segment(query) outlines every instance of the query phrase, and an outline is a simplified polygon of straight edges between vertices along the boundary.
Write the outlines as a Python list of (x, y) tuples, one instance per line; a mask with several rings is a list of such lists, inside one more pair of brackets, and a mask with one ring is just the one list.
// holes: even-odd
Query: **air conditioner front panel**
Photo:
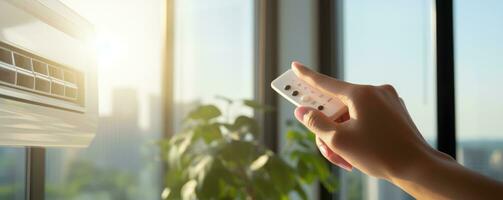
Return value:
[(89, 25), (71, 10), (58, 1), (39, 0), (35, 1), (27, 0), (0, 0), (0, 145), (62, 147), (85, 147), (90, 143), (96, 132), (98, 117), (97, 71), (94, 50), (90, 44)]
[(48, 107), (31, 105), (26, 103), (8, 99), (0, 98), (0, 145), (17, 146), (33, 146), (56, 147), (87, 147), (92, 140), (96, 132), (97, 118), (95, 115), (84, 115), (80, 113), (70, 112), (64, 110), (56, 109)]

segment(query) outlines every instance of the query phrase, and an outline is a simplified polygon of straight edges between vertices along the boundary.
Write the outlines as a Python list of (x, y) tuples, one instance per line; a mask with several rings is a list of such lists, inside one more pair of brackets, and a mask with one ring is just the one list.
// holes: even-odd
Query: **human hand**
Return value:
[(347, 106), (348, 112), (334, 122), (316, 109), (305, 107), (296, 108), (295, 117), (317, 136), (317, 145), (324, 157), (334, 164), (350, 171), (353, 166), (369, 175), (389, 180), (393, 177), (414, 169), (417, 163), (425, 162), (434, 157), (452, 158), (430, 147), (422, 137), (411, 118), (403, 102), (393, 87), (389, 85), (376, 86), (352, 84), (323, 75), (310, 70), (298, 62), (292, 62), (292, 68), (298, 77), (319, 90), (338, 98)]

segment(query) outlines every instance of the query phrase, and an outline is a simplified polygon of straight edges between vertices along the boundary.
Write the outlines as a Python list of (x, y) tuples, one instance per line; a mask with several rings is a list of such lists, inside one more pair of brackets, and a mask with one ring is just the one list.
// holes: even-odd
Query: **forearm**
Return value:
[(503, 184), (485, 177), (465, 168), (453, 160), (438, 157), (434, 157), (424, 161), (426, 163), (418, 163), (418, 167), (409, 173), (401, 176), (391, 178), (391, 181), (413, 196), (418, 199), (503, 199)]

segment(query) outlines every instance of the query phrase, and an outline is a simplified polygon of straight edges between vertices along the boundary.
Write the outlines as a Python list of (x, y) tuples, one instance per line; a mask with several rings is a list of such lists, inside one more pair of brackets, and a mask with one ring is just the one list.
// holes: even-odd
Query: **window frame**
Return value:
[[(319, 0), (318, 5), (318, 62), (319, 72), (339, 79), (344, 79), (344, 69), (343, 65), (344, 61), (343, 48), (343, 30), (344, 22), (343, 0)], [(319, 199), (333, 199), (333, 200), (342, 198), (341, 190), (331, 193), (322, 186), (321, 182), (319, 185)], [(330, 169), (333, 176), (341, 177), (343, 174), (341, 173), (339, 168), (326, 161), (330, 165)], [(339, 179), (341, 188), (345, 186)]]
[[(271, 106), (277, 109), (278, 105), (277, 97), (274, 92), (270, 87), (270, 83), (277, 77), (279, 69), (278, 60), (278, 5), (279, 5), (278, 1), (263, 0), (255, 1), (254, 32), (255, 51), (254, 60), (255, 64), (254, 77), (254, 96), (255, 100), (262, 104)], [(255, 112), (254, 115), (260, 125), (261, 141), (270, 149), (274, 152), (278, 152), (279, 144), (278, 136), (279, 136), (278, 112), (270, 112), (266, 113), (262, 112)]]
[(45, 200), (45, 165), (46, 153), (45, 148), (37, 147), (26, 147), (25, 149), (26, 155), (25, 153), (26, 160), (25, 164), (26, 169), (25, 176), (26, 177), (25, 184), (25, 199), (30, 200)]
[(453, 24), (453, 0), (436, 0), (434, 5), (435, 7), (435, 20), (436, 50), (437, 86), (437, 149), (455, 158), (456, 158), (456, 141), (455, 96), (455, 78), (454, 47)]
[[(175, 32), (174, 28), (175, 14), (175, 0), (166, 0), (165, 23), (165, 39), (164, 56), (162, 76), (162, 85), (161, 92), (162, 110), (161, 117), (163, 117), (162, 138), (169, 138), (175, 132), (174, 123), (174, 67), (175, 63), (174, 58), (174, 42)], [(162, 177), (165, 177), (166, 173), (166, 163), (161, 161), (161, 171), (160, 173)], [(163, 191), (167, 181), (163, 178), (160, 186), (159, 184), (160, 191)], [(159, 199), (162, 199), (161, 195), (159, 195)]]

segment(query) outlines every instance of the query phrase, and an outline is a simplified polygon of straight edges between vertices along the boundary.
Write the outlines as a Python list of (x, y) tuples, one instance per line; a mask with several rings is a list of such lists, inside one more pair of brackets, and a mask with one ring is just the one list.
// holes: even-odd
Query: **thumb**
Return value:
[(306, 107), (298, 107), (295, 111), (295, 115), (298, 121), (299, 121), (317, 136), (326, 143), (329, 144), (333, 144), (337, 134), (338, 125), (318, 110), (312, 108)]

